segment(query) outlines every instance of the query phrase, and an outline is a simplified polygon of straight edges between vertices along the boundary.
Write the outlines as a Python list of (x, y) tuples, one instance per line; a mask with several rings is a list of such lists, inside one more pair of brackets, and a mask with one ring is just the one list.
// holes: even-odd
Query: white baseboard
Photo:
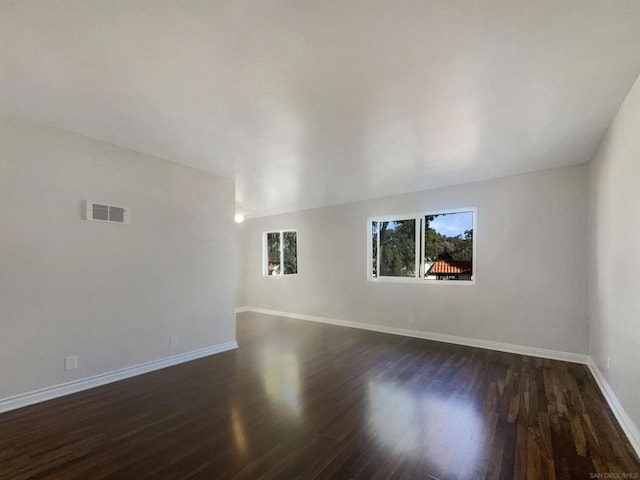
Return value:
[(37, 403), (67, 395), (128, 378), (211, 355), (238, 348), (236, 340), (177, 355), (145, 363), (90, 377), (29, 392), (6, 398), (0, 400), (0, 413), (20, 408)]
[(245, 312), (250, 311), (250, 308), (245, 306), (246, 307), (237, 307), (235, 310), (235, 312), (236, 314)]
[(587, 365), (598, 385), (611, 409), (634, 449), (639, 459), (640, 457), (640, 431), (633, 421), (628, 415), (602, 373), (591, 357), (590, 357)]
[(583, 364), (588, 364), (588, 355), (524, 346), (471, 338), (394, 327), (314, 316), (250, 307), (243, 307), (243, 311), (247, 311), (264, 314), (291, 318), (373, 331), (456, 344), (525, 355), (551, 359)]

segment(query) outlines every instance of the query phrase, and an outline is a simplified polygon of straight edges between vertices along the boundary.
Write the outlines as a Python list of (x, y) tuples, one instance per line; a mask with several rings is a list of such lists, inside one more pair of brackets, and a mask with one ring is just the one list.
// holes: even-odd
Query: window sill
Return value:
[(469, 280), (442, 280), (424, 279), (408, 277), (376, 277), (378, 278), (369, 277), (366, 281), (374, 283), (413, 283), (417, 284), (440, 285), (475, 286), (476, 281), (475, 279)]

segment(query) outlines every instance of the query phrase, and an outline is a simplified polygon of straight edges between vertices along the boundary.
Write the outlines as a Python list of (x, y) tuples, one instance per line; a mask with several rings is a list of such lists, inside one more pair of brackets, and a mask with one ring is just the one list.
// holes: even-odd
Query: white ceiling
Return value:
[(307, 0), (165, 1), (155, 0), (0, 0), (0, 109), (16, 115), (236, 179), (238, 210), (256, 216), (435, 187), (588, 161), (640, 70), (640, 0), (601, 0), (499, 1)]

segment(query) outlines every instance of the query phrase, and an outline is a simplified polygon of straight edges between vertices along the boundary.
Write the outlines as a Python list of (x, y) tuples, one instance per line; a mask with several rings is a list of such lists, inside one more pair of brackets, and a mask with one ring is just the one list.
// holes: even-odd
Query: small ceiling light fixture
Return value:
[(245, 219), (244, 215), (240, 213), (237, 213), (234, 218), (235, 222), (239, 224), (243, 222)]

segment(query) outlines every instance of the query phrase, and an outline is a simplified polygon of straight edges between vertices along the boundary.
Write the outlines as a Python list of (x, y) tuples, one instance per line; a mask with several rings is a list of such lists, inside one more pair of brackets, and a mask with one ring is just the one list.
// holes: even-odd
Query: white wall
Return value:
[[(469, 184), (250, 220), (246, 228), (248, 251), (248, 306), (260, 308), (446, 334), (583, 354), (588, 351), (586, 239), (587, 229), (587, 167), (583, 165)], [(398, 214), (459, 207), (477, 207), (477, 281), (475, 286), (383, 283), (374, 283), (366, 281), (366, 219), (371, 216)], [(262, 231), (287, 228), (298, 229), (299, 274), (295, 276), (262, 277)], [(406, 317), (415, 314), (415, 324), (409, 324)]]
[[(236, 279), (233, 181), (79, 136), (0, 114), (0, 399), (37, 389), (229, 341), (235, 340), (235, 285)], [(82, 220), (83, 200), (87, 199), (131, 207), (131, 225), (116, 225)], [(79, 370), (63, 372), (63, 356), (79, 354)], [(179, 336), (179, 347), (169, 348), (170, 335)]]
[[(637, 80), (610, 127), (589, 167), (589, 294), (590, 350), (592, 358), (609, 383), (622, 405), (636, 425), (640, 425), (640, 301), (640, 80)], [(607, 358), (611, 359), (607, 370)]]
[(248, 268), (248, 247), (247, 243), (248, 239), (246, 222), (241, 224), (236, 224), (237, 235), (236, 239), (237, 243), (237, 263), (238, 281), (236, 287), (236, 305), (239, 307), (243, 307), (247, 306), (248, 298), (247, 282), (249, 273)]

